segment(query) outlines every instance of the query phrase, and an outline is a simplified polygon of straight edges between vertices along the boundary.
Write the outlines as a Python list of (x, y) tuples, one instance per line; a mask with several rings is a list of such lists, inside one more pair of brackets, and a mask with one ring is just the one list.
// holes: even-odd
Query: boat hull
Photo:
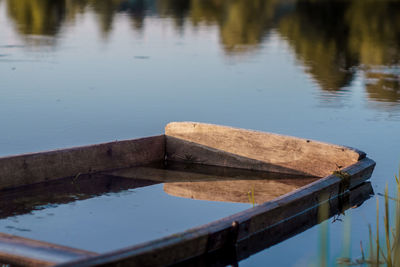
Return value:
[[(122, 266), (162, 266), (176, 264), (222, 251), (234, 249), (238, 259), (244, 258), (259, 250), (274, 244), (299, 232), (306, 225), (310, 227), (322, 219), (321, 206), (325, 205), (328, 216), (339, 213), (354, 204), (359, 204), (372, 193), (372, 188), (365, 185), (365, 181), (371, 177), (375, 164), (364, 152), (352, 148), (323, 143), (311, 140), (215, 125), (189, 122), (167, 124), (164, 135), (54, 151), (0, 158), (0, 189), (7, 189), (39, 183), (55, 179), (91, 174), (122, 175), (132, 175), (125, 169), (155, 163), (173, 162), (181, 164), (203, 165), (218, 168), (230, 168), (240, 170), (246, 175), (246, 171), (267, 172), (296, 176), (300, 175), (309, 177), (311, 183), (300, 183), (298, 188), (283, 195), (231, 216), (164, 238), (99, 255), (90, 252), (73, 250), (74, 254), (70, 257), (51, 257), (47, 260), (41, 261), (42, 265), (75, 266), (115, 265)], [(0, 252), (0, 259), (4, 262), (33, 266), (36, 261), (34, 249), (41, 245), (22, 238), (20, 242), (10, 244), (13, 252)], [(183, 194), (182, 185), (175, 183), (175, 187), (169, 186), (168, 190), (173, 194)], [(21, 262), (21, 253), (31, 248), (32, 264), (25, 258)], [(165, 183), (173, 182), (170, 177), (177, 177), (175, 171), (174, 176), (156, 173)], [(48, 253), (56, 255), (68, 253), (68, 249), (58, 248)], [(207, 179), (209, 174), (202, 174), (195, 179)], [(50, 245), (43, 243), (44, 248)], [(202, 195), (203, 200), (208, 195)]]

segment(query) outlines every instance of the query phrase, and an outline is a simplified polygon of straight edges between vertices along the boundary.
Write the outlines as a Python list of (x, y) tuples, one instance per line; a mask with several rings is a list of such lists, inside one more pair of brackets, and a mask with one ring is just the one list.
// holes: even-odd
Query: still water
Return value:
[(318, 178), (262, 172), (243, 171), (239, 169), (216, 167), (209, 168), (194, 164), (175, 164), (170, 162), (167, 168), (159, 165), (135, 167), (114, 171), (54, 180), (29, 186), (0, 191), (0, 231), (20, 236), (100, 253), (104, 253), (171, 235), (233, 214), (250, 208), (254, 205), (266, 202), (311, 183)]
[[(371, 180), (375, 193), (383, 193), (386, 183), (394, 195), (394, 174), (398, 171), (400, 156), (400, 1), (347, 1), (199, 0), (0, 0), (0, 156), (159, 134), (169, 121), (199, 121), (279, 133), (356, 147), (365, 152), (378, 163)], [(360, 242), (368, 245), (368, 224), (376, 225), (375, 201), (373, 197), (358, 208), (346, 212), (341, 221), (314, 227), (288, 240), (256, 254), (241, 262), (239, 266), (318, 266), (321, 262), (321, 236), (328, 231), (327, 262), (333, 266), (339, 256), (360, 257)]]

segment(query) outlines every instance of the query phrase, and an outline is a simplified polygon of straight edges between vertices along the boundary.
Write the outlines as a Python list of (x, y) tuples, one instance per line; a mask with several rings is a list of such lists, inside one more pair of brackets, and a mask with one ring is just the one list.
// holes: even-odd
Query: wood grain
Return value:
[[(207, 147), (213, 149), (221, 150), (242, 157), (259, 161), (270, 165), (276, 168), (280, 167), (282, 173), (286, 169), (301, 172), (307, 175), (322, 177), (330, 174), (340, 166), (345, 167), (350, 165), (365, 157), (365, 153), (351, 148), (304, 139), (276, 134), (247, 130), (216, 125), (192, 122), (174, 122), (168, 124), (165, 129), (165, 133), (167, 137), (167, 152), (168, 156), (177, 152), (171, 150), (171, 137), (199, 144)], [(216, 161), (215, 165), (221, 165), (221, 161)]]
[(46, 152), (4, 157), (0, 158), (0, 189), (10, 188), (25, 185), (46, 181), (53, 179), (75, 176), (80, 174), (91, 173), (146, 164), (156, 161), (164, 160), (165, 150), (165, 139), (163, 135), (125, 141), (119, 141), (101, 144)]

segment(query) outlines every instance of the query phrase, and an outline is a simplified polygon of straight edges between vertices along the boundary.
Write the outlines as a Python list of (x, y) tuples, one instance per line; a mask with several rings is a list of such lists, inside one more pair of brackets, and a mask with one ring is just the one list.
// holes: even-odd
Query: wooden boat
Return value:
[[(258, 188), (253, 197), (255, 207), (211, 223), (153, 241), (102, 254), (95, 253), (6, 234), (0, 234), (0, 262), (28, 266), (93, 266), (102, 265), (135, 266), (163, 266), (204, 259), (208, 262), (211, 254), (220, 259), (227, 255), (236, 255), (234, 261), (239, 260), (298, 233), (333, 215), (355, 205), (359, 205), (373, 193), (370, 183), (364, 183), (372, 174), (375, 164), (365, 153), (352, 148), (281, 135), (193, 122), (177, 122), (167, 124), (164, 135), (60, 150), (0, 158), (0, 188), (3, 199), (14, 199), (12, 191), (22, 188), (39, 188), (42, 183), (69, 178), (91, 176), (116, 181), (120, 177), (136, 179), (138, 187), (154, 183), (164, 183), (164, 191), (175, 196), (219, 201), (246, 202), (246, 191), (239, 191), (246, 186)], [(321, 217), (321, 204), (327, 208), (326, 217)], [(0, 205), (0, 216), (7, 216), (6, 208)], [(25, 205), (25, 210), (10, 209), (14, 212), (29, 212), (29, 206)], [(152, 168), (153, 164), (165, 166), (163, 168)], [(25, 194), (28, 203), (33, 195)], [(66, 197), (54, 201), (69, 201)], [(276, 175), (277, 180), (266, 179)], [(213, 190), (224, 193), (217, 195)], [(88, 183), (87, 190), (93, 190)], [(205, 181), (213, 182), (212, 186)]]

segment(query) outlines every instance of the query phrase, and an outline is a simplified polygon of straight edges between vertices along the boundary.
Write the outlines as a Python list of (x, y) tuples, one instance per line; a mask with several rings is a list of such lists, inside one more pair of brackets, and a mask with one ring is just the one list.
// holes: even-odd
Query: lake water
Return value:
[[(371, 180), (375, 193), (383, 193), (386, 183), (392, 195), (395, 187), (394, 174), (398, 172), (400, 157), (400, 3), (393, 1), (313, 1), (237, 0), (227, 1), (205, 0), (101, 0), (0, 0), (0, 156), (160, 134), (169, 121), (197, 121), (286, 134), (355, 147), (365, 152), (378, 163)], [(316, 226), (292, 238), (241, 261), (239, 266), (316, 266), (320, 264), (321, 238), (329, 229), (328, 263), (333, 266), (339, 256), (360, 257), (360, 241), (366, 246), (368, 242), (368, 223), (374, 228), (376, 217), (376, 202), (373, 197), (358, 208), (346, 212), (342, 219)]]

